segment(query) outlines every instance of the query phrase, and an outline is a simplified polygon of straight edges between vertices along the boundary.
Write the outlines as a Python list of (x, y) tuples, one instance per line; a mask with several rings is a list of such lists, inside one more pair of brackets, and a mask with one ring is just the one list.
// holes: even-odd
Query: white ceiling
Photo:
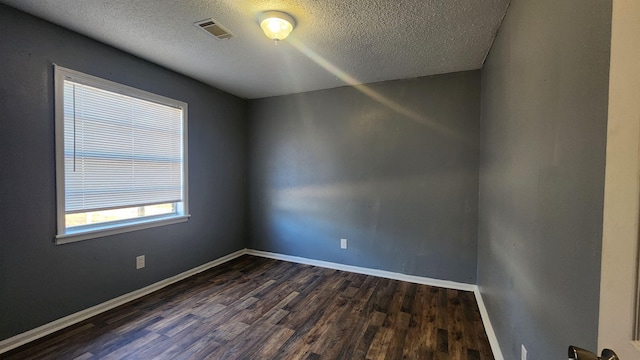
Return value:
[[(481, 68), (510, 0), (163, 0), (0, 0), (1, 2), (113, 46), (243, 98), (256, 98), (330, 88), (357, 83), (366, 83), (477, 69)], [(268, 10), (280, 10), (290, 13), (297, 21), (297, 27), (289, 38), (276, 46), (262, 32), (256, 20), (259, 13)], [(207, 18), (213, 18), (236, 35), (231, 40), (218, 40), (192, 24)]]

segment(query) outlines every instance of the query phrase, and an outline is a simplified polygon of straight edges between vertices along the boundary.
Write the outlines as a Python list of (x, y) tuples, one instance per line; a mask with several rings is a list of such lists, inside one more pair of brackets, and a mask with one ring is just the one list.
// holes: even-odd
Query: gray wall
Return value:
[[(0, 6), (0, 205), (0, 340), (177, 274), (245, 247), (246, 105), (245, 101), (102, 44), (4, 6)], [(191, 218), (189, 222), (58, 246), (52, 244), (56, 230), (55, 204), (53, 76), (52, 63), (184, 101), (189, 104), (189, 181)], [(146, 269), (135, 271), (135, 255), (146, 254)]]
[[(352, 265), (475, 284), (476, 276), (477, 227), (478, 146), (480, 93), (480, 72), (473, 71), (438, 76), (379, 83), (366, 86), (365, 93), (353, 87), (348, 87), (249, 101), (250, 132), (249, 136), (250, 216), (251, 225), (250, 248)], [(348, 250), (340, 250), (340, 238), (348, 238)]]
[(513, 0), (482, 72), (482, 87), (478, 283), (506, 359), (519, 359), (521, 343), (527, 347), (530, 359), (561, 359), (571, 344), (596, 350), (597, 339), (607, 108), (611, 10), (611, 1), (595, 0)]

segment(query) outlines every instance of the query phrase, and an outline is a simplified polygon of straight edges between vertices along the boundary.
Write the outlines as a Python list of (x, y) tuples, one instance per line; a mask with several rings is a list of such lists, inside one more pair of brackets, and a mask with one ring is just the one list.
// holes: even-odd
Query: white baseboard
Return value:
[(479, 289), (476, 284), (474, 292), (481, 316), (484, 327), (494, 356), (495, 360), (504, 360), (498, 341), (497, 337), (492, 326), (490, 319)]
[(245, 248), (174, 276), (160, 281), (135, 291), (123, 295), (86, 309), (67, 316), (7, 339), (0, 341), (0, 354), (4, 353), (27, 343), (38, 339), (57, 331), (119, 306), (149, 294), (160, 289), (196, 274), (234, 259), (245, 254), (246, 250)]
[(257, 250), (247, 249), (246, 254), (274, 259), (310, 265), (344, 271), (391, 279), (427, 285), (467, 291), (475, 291), (476, 285), (451, 281), (430, 278), (393, 272), (355, 266), (300, 257), (262, 251)]
[(126, 294), (84, 310), (67, 316), (4, 340), (0, 342), (0, 354), (9, 351), (27, 343), (36, 340), (52, 333), (139, 298), (191, 276), (229, 261), (246, 254), (262, 257), (310, 265), (344, 271), (397, 280), (427, 285), (474, 292), (483, 322), (495, 360), (504, 360), (499, 344), (477, 285), (430, 278), (387, 271), (354, 266), (293, 256), (250, 249), (243, 249), (197, 267), (143, 288)]

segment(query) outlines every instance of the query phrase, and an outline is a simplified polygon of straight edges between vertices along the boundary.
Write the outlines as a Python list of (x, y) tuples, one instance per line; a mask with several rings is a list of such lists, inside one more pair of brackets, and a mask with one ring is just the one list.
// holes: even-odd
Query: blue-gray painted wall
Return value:
[[(480, 90), (480, 71), (471, 71), (421, 78), (385, 82), (359, 87), (346, 87), (249, 101), (249, 160), (251, 229), (250, 248), (320, 260), (467, 283), (475, 283), (477, 250), (478, 152)], [(340, 238), (348, 239), (348, 249), (340, 250)]]
[(597, 344), (601, 247), (607, 117), (610, 35), (612, 2), (603, 0), (513, 0), (482, 71), (482, 93), (479, 228), (478, 284), (506, 359), (520, 359), (521, 343), (527, 348), (530, 359), (559, 359), (566, 356), (567, 347), (572, 344), (596, 351)]
[[(164, 279), (245, 247), (246, 141), (246, 102), (240, 99), (100, 43), (0, 4), (0, 235), (0, 340), (17, 334)], [(189, 107), (189, 182), (191, 218), (188, 222), (58, 246), (53, 243), (56, 229), (53, 74), (53, 63), (155, 93), (187, 102)], [(135, 256), (146, 254), (146, 268), (135, 271)]]

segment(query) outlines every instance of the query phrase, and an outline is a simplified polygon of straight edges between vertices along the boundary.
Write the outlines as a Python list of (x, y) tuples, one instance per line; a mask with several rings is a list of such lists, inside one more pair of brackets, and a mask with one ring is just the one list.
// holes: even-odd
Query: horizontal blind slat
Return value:
[(65, 212), (72, 213), (182, 201), (182, 195), (182, 110), (163, 105), (64, 80), (64, 104)]

